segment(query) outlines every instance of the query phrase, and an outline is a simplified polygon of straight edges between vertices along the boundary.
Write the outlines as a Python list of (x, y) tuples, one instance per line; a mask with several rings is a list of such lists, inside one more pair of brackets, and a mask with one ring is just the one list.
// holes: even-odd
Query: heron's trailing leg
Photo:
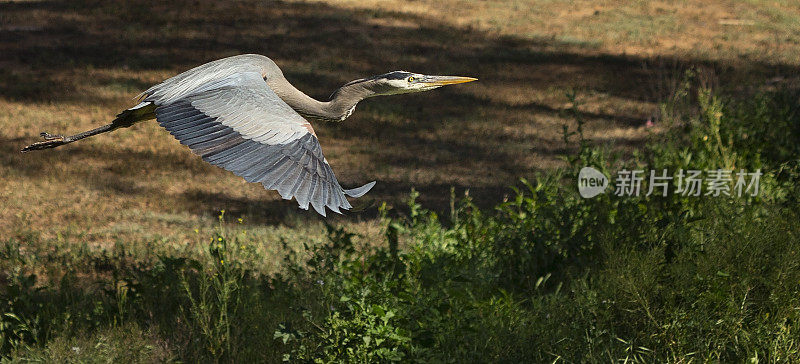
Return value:
[(69, 136), (57, 135), (53, 135), (45, 132), (40, 133), (40, 135), (44, 140), (44, 141), (32, 144), (22, 149), (21, 152), (25, 153), (30, 151), (54, 148), (63, 145), (95, 135), (102, 133), (111, 131), (124, 126), (130, 126), (117, 123), (112, 123), (88, 131)]
[(129, 127), (135, 123), (143, 120), (154, 119), (154, 114), (155, 106), (148, 102), (144, 102), (132, 108), (128, 109), (117, 115), (116, 119), (112, 123), (87, 131), (70, 136), (54, 135), (44, 132), (39, 134), (45, 141), (32, 144), (22, 149), (23, 153), (35, 150), (50, 149), (92, 136), (125, 127)]

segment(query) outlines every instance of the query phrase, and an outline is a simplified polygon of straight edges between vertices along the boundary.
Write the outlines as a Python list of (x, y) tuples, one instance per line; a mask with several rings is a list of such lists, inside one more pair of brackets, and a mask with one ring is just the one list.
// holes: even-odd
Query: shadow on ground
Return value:
[[(97, 81), (139, 91), (151, 85), (136, 74), (154, 70), (180, 71), (208, 61), (240, 53), (258, 53), (270, 56), (281, 66), (291, 82), (314, 97), (326, 98), (334, 88), (351, 79), (398, 69), (437, 74), (454, 74), (478, 77), (481, 83), (472, 89), (452, 88), (424, 94), (372, 99), (361, 104), (356, 114), (344, 123), (317, 125), (323, 144), (344, 185), (353, 186), (375, 178), (380, 180), (371, 198), (399, 203), (412, 187), (422, 192), (424, 204), (443, 211), (449, 205), (450, 185), (460, 192), (469, 188), (480, 206), (497, 203), (519, 177), (530, 177), (539, 168), (538, 160), (551, 159), (569, 150), (552, 131), (537, 135), (537, 129), (560, 130), (554, 123), (563, 116), (563, 108), (552, 102), (562, 90), (576, 89), (585, 94), (601, 94), (635, 106), (617, 112), (601, 111), (585, 113), (591, 128), (639, 128), (648, 115), (647, 105), (661, 96), (649, 86), (655, 78), (664, 77), (663, 70), (641, 67), (654, 60), (632, 56), (617, 56), (548, 41), (500, 37), (473, 29), (453, 28), (434, 19), (374, 11), (350, 11), (324, 5), (258, 1), (217, 2), (213, 1), (76, 1), (0, 2), (0, 97), (17, 102), (46, 103), (72, 102), (91, 105), (103, 96), (81, 94), (84, 69), (118, 69), (124, 75)], [(48, 170), (40, 165), (65, 158), (80, 164), (109, 160), (122, 167), (91, 171), (93, 187), (108, 193), (133, 194), (161, 198), (160, 190), (130, 183), (138, 168), (168, 171), (187, 168), (204, 173), (222, 173), (196, 159), (186, 160), (186, 152), (140, 151), (123, 148), (111, 149), (89, 143), (68, 150), (22, 155), (15, 151), (35, 139), (40, 130), (30, 130), (27, 135), (0, 139), (0, 164), (24, 178), (38, 178)], [(239, 198), (192, 188), (171, 202), (178, 208), (201, 214), (224, 205), (254, 216), (251, 222), (274, 222), (274, 215), (283, 216), (287, 203)], [(790, 66), (753, 63), (723, 63), (685, 58), (680, 64), (701, 64), (724, 76), (798, 72)], [(645, 132), (618, 143), (632, 150), (641, 146)]]

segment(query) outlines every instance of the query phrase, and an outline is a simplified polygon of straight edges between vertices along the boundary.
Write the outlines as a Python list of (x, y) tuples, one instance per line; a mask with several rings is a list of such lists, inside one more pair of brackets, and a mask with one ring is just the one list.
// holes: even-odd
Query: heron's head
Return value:
[(395, 71), (363, 79), (352, 81), (347, 85), (358, 84), (373, 92), (372, 96), (401, 94), (425, 91), (431, 90), (442, 86), (462, 83), (476, 81), (476, 78), (455, 76), (446, 76), (426, 75), (403, 71)]

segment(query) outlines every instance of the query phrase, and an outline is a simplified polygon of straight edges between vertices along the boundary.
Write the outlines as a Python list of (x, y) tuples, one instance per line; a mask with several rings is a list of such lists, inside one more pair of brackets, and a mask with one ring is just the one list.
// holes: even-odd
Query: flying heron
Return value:
[(205, 161), (228, 170), (250, 182), (260, 182), (266, 189), (275, 190), (285, 199), (295, 198), (301, 208), (307, 210), (310, 204), (322, 216), (326, 215), (325, 207), (337, 213), (352, 208), (346, 197), (360, 198), (374, 186), (374, 181), (353, 189), (342, 189), (324, 156), (313, 128), (307, 119), (330, 121), (343, 121), (352, 114), (358, 102), (369, 97), (426, 91), (447, 85), (476, 81), (469, 77), (425, 75), (403, 71), (396, 71), (348, 82), (333, 93), (328, 101), (318, 101), (298, 90), (287, 81), (279, 67), (268, 56), (245, 54), (213, 61), (184, 72), (150, 88), (139, 95), (139, 104), (120, 113), (110, 124), (70, 136), (40, 133), (45, 140), (25, 147), (22, 152), (53, 148), (95, 135), (130, 126), (137, 122), (154, 119), (177, 139)]

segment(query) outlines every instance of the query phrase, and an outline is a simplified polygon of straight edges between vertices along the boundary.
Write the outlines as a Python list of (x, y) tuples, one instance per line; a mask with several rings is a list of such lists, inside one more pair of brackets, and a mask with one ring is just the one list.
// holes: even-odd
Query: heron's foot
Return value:
[(68, 143), (63, 135), (53, 135), (46, 132), (43, 132), (39, 135), (46, 140), (44, 141), (35, 143), (28, 146), (22, 149), (21, 152), (25, 153), (30, 151), (54, 148)]

